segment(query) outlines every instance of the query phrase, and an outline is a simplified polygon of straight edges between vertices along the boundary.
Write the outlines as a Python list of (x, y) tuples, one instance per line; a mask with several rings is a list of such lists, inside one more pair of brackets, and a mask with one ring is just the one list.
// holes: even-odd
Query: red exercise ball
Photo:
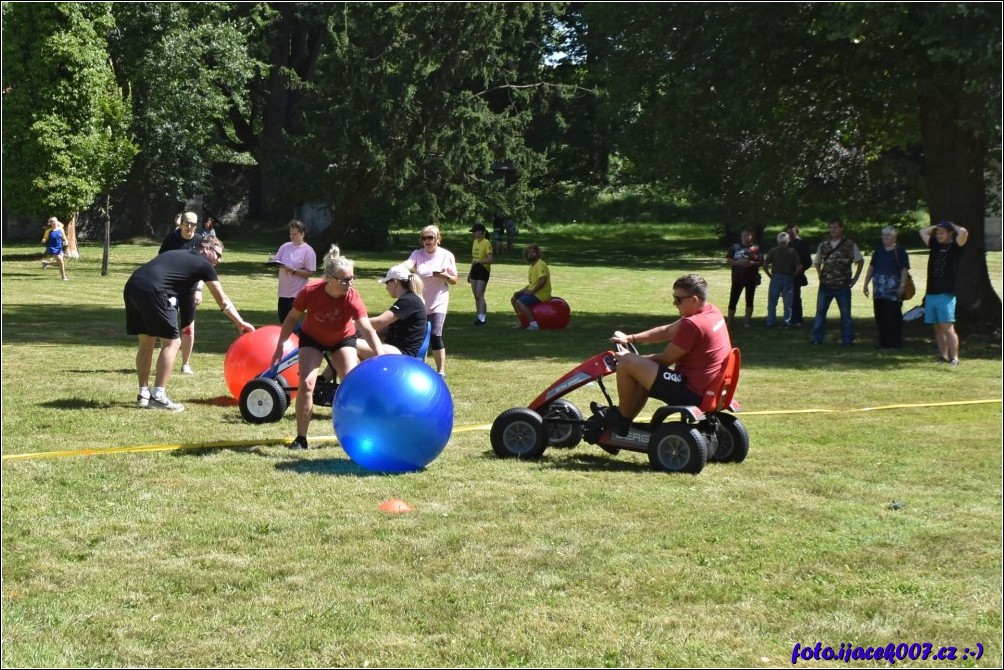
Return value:
[[(567, 327), (570, 321), (571, 315), (570, 308), (566, 301), (559, 297), (553, 297), (551, 300), (531, 306), (531, 310), (538, 325), (542, 329), (563, 329)], [(519, 316), (521, 323), (524, 328), (529, 324), (525, 317), (521, 312)]]
[[(243, 334), (234, 341), (227, 351), (224, 362), (224, 375), (227, 386), (232, 396), (238, 400), (243, 388), (249, 381), (269, 370), (271, 357), (275, 350), (281, 330), (279, 325), (267, 325), (249, 333)], [(294, 364), (281, 373), (286, 385), (295, 389), (298, 384), (298, 364)], [(298, 336), (292, 333), (283, 346), (284, 357), (298, 348)]]

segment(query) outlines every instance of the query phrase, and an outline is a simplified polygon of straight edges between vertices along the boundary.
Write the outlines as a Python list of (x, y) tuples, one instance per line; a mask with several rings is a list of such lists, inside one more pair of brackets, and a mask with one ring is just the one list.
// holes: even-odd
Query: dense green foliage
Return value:
[(35, 214), (43, 218), (54, 215), (68, 220), (73, 212), (88, 206), (100, 195), (120, 185), (137, 150), (129, 134), (131, 117), (128, 99), (116, 82), (108, 54), (106, 36), (114, 24), (108, 3), (3, 3), (3, 193), (5, 210)]
[[(716, 208), (719, 232), (839, 215), (848, 219), (905, 223), (925, 208), (934, 220), (949, 218), (970, 230), (970, 251), (963, 260), (962, 316), (998, 324), (1001, 303), (990, 287), (983, 255), (984, 216), (999, 209), (1001, 142), (1001, 5), (997, 3), (642, 3), (209, 3), (153, 3), (4, 5), (4, 141), (8, 211), (29, 213), (112, 190), (116, 236), (164, 231), (182, 200), (204, 194), (208, 212), (229, 222), (287, 219), (298, 204), (328, 202), (335, 223), (312, 241), (321, 248), (334, 241), (377, 249), (393, 226), (483, 220), (500, 210), (524, 222), (534, 218), (538, 195), (632, 186), (672, 194), (688, 204)], [(33, 91), (48, 91), (40, 110)]]

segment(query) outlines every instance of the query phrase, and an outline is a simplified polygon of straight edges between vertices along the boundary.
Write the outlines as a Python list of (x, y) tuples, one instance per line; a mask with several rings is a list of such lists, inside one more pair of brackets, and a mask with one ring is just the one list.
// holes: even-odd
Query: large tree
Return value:
[(255, 36), (253, 12), (224, 3), (118, 3), (113, 7), (118, 27), (111, 37), (111, 47), (122, 83), (132, 91), (133, 132), (141, 148), (122, 191), (122, 201), (130, 217), (129, 231), (162, 234), (164, 226), (169, 226), (178, 204), (197, 194), (211, 194), (217, 187), (211, 167), (217, 162), (252, 161), (249, 155), (242, 156), (231, 118), (232, 109), (248, 115), (250, 107), (248, 88), (262, 70), (250, 52), (249, 36)]
[(337, 240), (354, 231), (369, 229), (377, 236), (387, 229), (389, 216), (399, 221), (410, 217), (430, 222), (463, 217), (485, 218), (495, 209), (519, 215), (529, 209), (525, 178), (504, 187), (504, 180), (486, 180), (493, 165), (507, 163), (522, 173), (535, 171), (538, 158), (524, 146), (523, 131), (529, 119), (540, 56), (539, 36), (543, 26), (543, 7), (524, 3), (425, 3), (405, 4), (345, 3), (329, 18), (327, 42), (329, 46), (320, 56), (315, 77), (302, 104), (303, 114), (295, 133), (287, 136), (285, 201), (326, 200), (335, 207), (335, 223), (321, 243)]
[(761, 226), (795, 217), (830, 215), (890, 220), (920, 203), (926, 203), (932, 219), (951, 218), (972, 232), (961, 272), (960, 319), (999, 327), (1002, 304), (990, 286), (983, 246), (986, 182), (999, 183), (1001, 84), (1001, 8), (999, 4), (831, 3), (770, 5), (692, 4), (621, 6), (601, 3), (585, 7), (585, 17), (612, 42), (606, 92), (634, 114), (620, 130), (618, 145), (645, 179), (660, 178), (722, 203), (731, 222)]
[(106, 35), (115, 27), (109, 3), (3, 3), (3, 146), (4, 206), (8, 211), (45, 218), (54, 214), (70, 221), (74, 213), (90, 205), (98, 195), (118, 185), (137, 150), (128, 131), (131, 118), (128, 99), (116, 81), (107, 50)]

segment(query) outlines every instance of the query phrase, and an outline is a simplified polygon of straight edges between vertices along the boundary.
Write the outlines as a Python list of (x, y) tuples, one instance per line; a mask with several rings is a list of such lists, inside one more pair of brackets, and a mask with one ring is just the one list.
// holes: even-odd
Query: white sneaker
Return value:
[(138, 394), (136, 399), (138, 408), (148, 408), (149, 404), (150, 398), (149, 396), (145, 396), (141, 394)]
[(539, 330), (539, 326), (536, 322), (532, 322), (527, 326), (526, 330), (531, 331), (535, 331)]
[(46, 261), (42, 261), (42, 269), (45, 270), (48, 268), (48, 262)]
[(166, 395), (160, 397), (152, 396), (148, 402), (148, 407), (152, 409), (157, 409), (168, 410), (174, 412), (180, 412), (184, 411), (184, 407), (180, 403), (176, 403), (170, 400)]
[(193, 369), (191, 368), (190, 364), (184, 364), (182, 368), (182, 374), (187, 375), (193, 375), (195, 374)]

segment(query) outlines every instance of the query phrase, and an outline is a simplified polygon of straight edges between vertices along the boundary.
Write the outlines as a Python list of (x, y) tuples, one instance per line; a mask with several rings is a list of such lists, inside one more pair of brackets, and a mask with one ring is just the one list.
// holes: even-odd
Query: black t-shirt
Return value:
[(389, 308), (398, 318), (388, 328), (388, 334), (385, 343), (397, 347), (404, 355), (415, 356), (418, 352), (424, 340), (427, 328), (427, 319), (425, 306), (421, 298), (414, 293), (409, 291), (403, 295)]
[(926, 292), (930, 294), (955, 294), (959, 263), (962, 252), (962, 248), (957, 245), (955, 241), (942, 245), (932, 236), (929, 241), (929, 255)]
[(176, 228), (165, 237), (157, 254), (162, 254), (168, 251), (177, 250), (187, 250), (198, 249), (202, 241), (203, 235), (196, 232), (190, 240), (185, 240), (181, 235), (180, 228)]
[(214, 267), (205, 257), (196, 252), (181, 250), (173, 250), (159, 255), (136, 270), (127, 282), (126, 289), (152, 294), (165, 293), (172, 296), (181, 296), (191, 293), (199, 281), (218, 281), (218, 276)]

